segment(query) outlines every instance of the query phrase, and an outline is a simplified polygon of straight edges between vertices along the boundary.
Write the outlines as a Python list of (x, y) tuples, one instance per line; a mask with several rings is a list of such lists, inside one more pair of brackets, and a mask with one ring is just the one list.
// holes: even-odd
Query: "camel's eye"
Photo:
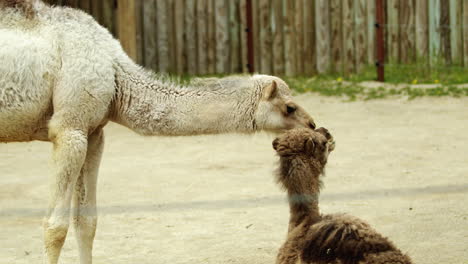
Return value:
[(290, 114), (294, 113), (297, 109), (297, 108), (293, 106), (287, 105), (287, 109), (286, 109), (288, 114)]

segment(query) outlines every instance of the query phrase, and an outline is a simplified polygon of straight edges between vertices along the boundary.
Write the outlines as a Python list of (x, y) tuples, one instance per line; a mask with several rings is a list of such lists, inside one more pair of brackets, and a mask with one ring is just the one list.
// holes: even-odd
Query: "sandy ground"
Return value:
[[(288, 210), (284, 195), (274, 183), (272, 174), (276, 160), (271, 145), (272, 135), (260, 133), (252, 136), (231, 135), (167, 138), (138, 136), (125, 128), (111, 124), (106, 128), (107, 143), (99, 180), (99, 204), (100, 216), (94, 254), (96, 263), (246, 263), (271, 264), (286, 234)], [(329, 128), (336, 138), (337, 148), (330, 156), (327, 176), (321, 198), (322, 213), (349, 212), (368, 221), (378, 230), (389, 237), (418, 263), (468, 264), (468, 98), (426, 98), (409, 101), (401, 99), (377, 100), (366, 102), (343, 102), (339, 99), (307, 94), (296, 99), (315, 117), (318, 124)], [(35, 142), (18, 144), (0, 144), (0, 263), (41, 263), (42, 255), (41, 220), (47, 197), (48, 161), (51, 145), (47, 143)], [(62, 254), (61, 263), (78, 263), (76, 243), (71, 231)]]

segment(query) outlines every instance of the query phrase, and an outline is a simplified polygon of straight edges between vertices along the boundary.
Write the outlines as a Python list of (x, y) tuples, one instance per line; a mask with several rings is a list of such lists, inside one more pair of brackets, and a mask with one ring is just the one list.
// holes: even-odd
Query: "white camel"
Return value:
[(0, 142), (51, 141), (53, 145), (51, 186), (48, 209), (44, 222), (45, 263), (57, 264), (68, 230), (71, 213), (76, 231), (81, 264), (92, 264), (92, 250), (97, 221), (96, 206), (96, 183), (103, 146), (103, 127), (111, 120), (144, 135), (189, 135), (236, 132), (250, 133), (261, 130), (278, 131), (299, 127), (315, 127), (312, 118), (300, 107), (293, 102), (287, 85), (279, 78), (262, 75), (203, 80), (183, 87), (157, 77), (145, 71), (129, 59), (115, 39), (91, 17), (81, 11), (69, 8), (48, 6), (39, 0), (0, 0)]

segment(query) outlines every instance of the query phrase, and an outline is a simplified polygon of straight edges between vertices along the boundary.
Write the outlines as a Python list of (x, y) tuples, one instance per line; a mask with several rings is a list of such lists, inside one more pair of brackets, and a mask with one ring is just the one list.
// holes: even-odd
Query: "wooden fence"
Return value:
[[(155, 71), (194, 74), (206, 74), (247, 72), (247, 27), (246, 0), (48, 0), (54, 4), (62, 4), (80, 8), (91, 14), (119, 38), (128, 54), (139, 63)], [(375, 0), (252, 0), (254, 65), (256, 72), (279, 75), (310, 75), (332, 71), (348, 74), (360, 71), (364, 66), (375, 63)], [(468, 66), (468, 0), (385, 0), (385, 27), (387, 64), (402, 64), (418, 62), (434, 63), (442, 61), (447, 65)]]

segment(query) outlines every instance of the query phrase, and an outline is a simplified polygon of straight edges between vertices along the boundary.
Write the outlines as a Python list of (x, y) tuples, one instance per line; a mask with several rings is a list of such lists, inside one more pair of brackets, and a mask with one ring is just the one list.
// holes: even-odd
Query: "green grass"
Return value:
[[(451, 85), (468, 83), (468, 68), (456, 65), (450, 66), (446, 66), (440, 63), (431, 67), (426, 64), (418, 64), (403, 64), (399, 65), (395, 64), (390, 64), (385, 67), (385, 83), (406, 83), (429, 84), (440, 83), (446, 85)], [(335, 73), (315, 76), (321, 80), (336, 80), (341, 78), (347, 81), (355, 82), (372, 81), (377, 80), (376, 67), (374, 66), (370, 65), (365, 67), (359, 74), (352, 74), (348, 76), (344, 76), (341, 74)]]
[[(427, 65), (421, 64), (415, 64), (411, 65), (388, 65), (385, 69), (386, 83), (393, 84), (404, 84), (397, 87), (385, 85), (375, 88), (364, 87), (360, 83), (366, 81), (372, 81), (376, 80), (376, 70), (374, 66), (367, 66), (358, 74), (353, 74), (345, 77), (340, 74), (322, 74), (311, 77), (307, 76), (295, 77), (282, 77), (289, 85), (293, 90), (299, 93), (310, 92), (314, 92), (326, 96), (336, 96), (343, 97), (349, 100), (367, 100), (385, 98), (392, 96), (398, 96), (413, 99), (418, 97), (429, 96), (433, 97), (448, 96), (455, 97), (468, 96), (468, 88), (456, 87), (459, 84), (468, 83), (468, 68), (457, 66), (446, 67), (441, 64), (434, 66), (430, 69)], [(176, 81), (185, 84), (189, 83), (194, 77), (185, 75), (171, 78)], [(409, 84), (440, 84), (440, 86), (429, 88), (413, 88)], [(212, 75), (204, 77), (221, 77), (224, 75)]]
[(365, 87), (356, 82), (350, 82), (328, 81), (318, 78), (310, 78), (300, 77), (298, 78), (285, 78), (285, 79), (293, 90), (300, 93), (309, 92), (314, 92), (326, 96), (336, 96), (343, 97), (349, 100), (355, 100), (359, 99), (366, 100), (386, 98), (392, 96), (398, 96), (413, 99), (418, 97), (429, 96), (436, 97), (445, 96), (450, 96), (455, 97), (468, 96), (468, 88), (457, 87), (452, 85), (448, 86), (443, 85), (430, 88), (413, 88), (408, 85), (403, 87), (387, 86), (387, 87), (383, 85), (376, 88), (371, 88)]

